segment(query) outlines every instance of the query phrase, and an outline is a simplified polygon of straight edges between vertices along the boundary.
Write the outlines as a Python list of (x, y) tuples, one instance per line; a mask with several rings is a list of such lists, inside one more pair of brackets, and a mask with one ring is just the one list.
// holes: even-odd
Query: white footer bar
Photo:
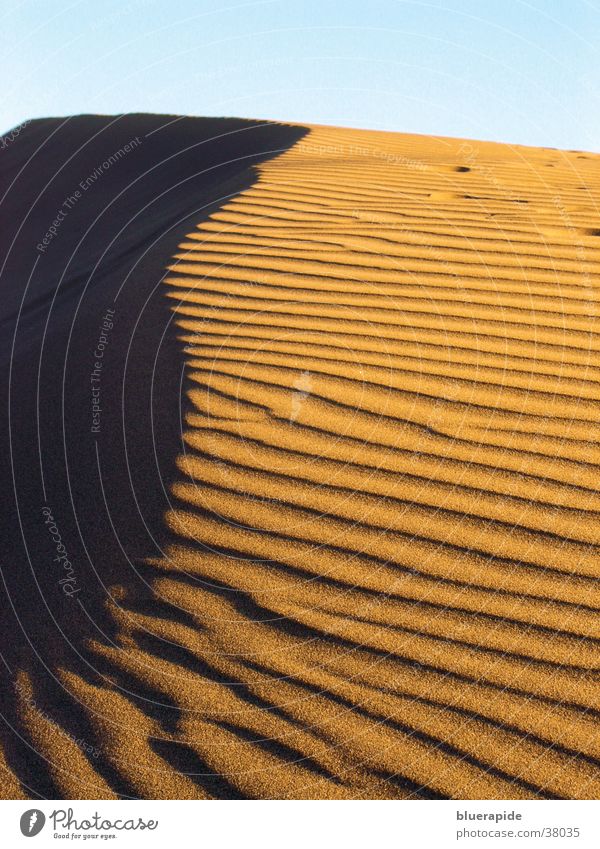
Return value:
[(582, 849), (600, 848), (600, 801), (460, 802), (444, 801), (219, 801), (10, 801), (0, 802), (0, 846), (18, 846), (113, 845), (117, 847), (208, 847), (216, 849), (362, 849), (381, 846), (387, 849), (416, 849), (420, 847), (479, 849), (483, 847), (512, 847), (516, 849), (533, 849), (537, 847), (574, 847)]

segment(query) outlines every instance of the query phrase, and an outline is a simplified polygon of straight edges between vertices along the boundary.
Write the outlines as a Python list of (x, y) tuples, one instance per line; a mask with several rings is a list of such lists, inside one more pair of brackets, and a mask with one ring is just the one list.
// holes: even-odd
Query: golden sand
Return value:
[[(315, 127), (289, 151), (259, 166), (256, 183), (216, 211), (181, 243), (165, 282), (190, 381), (184, 440), (166, 523), (178, 540), (155, 564), (163, 575), (154, 588), (157, 597), (184, 611), (187, 624), (114, 607), (119, 644), (94, 648), (130, 681), (143, 681), (155, 708), (151, 711), (65, 672), (63, 683), (89, 711), (89, 721), (128, 784), (144, 797), (361, 798), (598, 798), (600, 794), (599, 578), (600, 348), (596, 317), (600, 262), (597, 155), (458, 140)], [(72, 758), (53, 774), (65, 796), (110, 796), (112, 792), (73, 745)], [(52, 742), (35, 741), (52, 758)]]

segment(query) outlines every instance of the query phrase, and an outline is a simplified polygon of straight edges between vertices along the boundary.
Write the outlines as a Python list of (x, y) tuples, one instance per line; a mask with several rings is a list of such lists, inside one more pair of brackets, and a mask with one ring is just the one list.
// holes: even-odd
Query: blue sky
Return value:
[(423, 2), (392, 0), (273, 0), (238, 3), (234, 0), (37, 0), (4, 0), (0, 17), (5, 43), (1, 130), (5, 131), (27, 118), (82, 113), (162, 112), (175, 114), (222, 115), (351, 126), (600, 151), (600, 0), (451, 0)]

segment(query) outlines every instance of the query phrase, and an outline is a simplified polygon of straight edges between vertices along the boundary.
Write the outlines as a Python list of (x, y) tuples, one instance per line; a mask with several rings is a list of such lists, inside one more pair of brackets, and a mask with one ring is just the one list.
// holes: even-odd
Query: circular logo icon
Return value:
[(29, 837), (35, 836), (41, 832), (45, 824), (45, 815), (40, 809), (30, 809), (23, 813), (20, 819), (20, 828), (23, 835)]

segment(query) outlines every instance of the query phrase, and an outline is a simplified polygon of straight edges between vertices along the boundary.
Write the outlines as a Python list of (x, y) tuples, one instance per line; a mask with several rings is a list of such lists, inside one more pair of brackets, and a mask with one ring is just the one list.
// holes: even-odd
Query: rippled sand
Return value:
[[(288, 150), (257, 166), (254, 184), (224, 203), (181, 240), (163, 285), (190, 388), (183, 408), (183, 443), (164, 521), (172, 536), (164, 555), (147, 559), (157, 574), (152, 589), (163, 611), (137, 612), (112, 604), (116, 645), (90, 640), (92, 651), (125, 681), (143, 681), (151, 708), (119, 690), (94, 686), (67, 670), (59, 672), (127, 786), (144, 797), (375, 798), (596, 798), (600, 796), (599, 578), (600, 350), (596, 314), (600, 265), (599, 158), (590, 154), (408, 135), (313, 127)], [(65, 796), (115, 796), (111, 783), (74, 744), (69, 767), (58, 781)], [(31, 709), (29, 726), (36, 744), (52, 756), (58, 745)]]

